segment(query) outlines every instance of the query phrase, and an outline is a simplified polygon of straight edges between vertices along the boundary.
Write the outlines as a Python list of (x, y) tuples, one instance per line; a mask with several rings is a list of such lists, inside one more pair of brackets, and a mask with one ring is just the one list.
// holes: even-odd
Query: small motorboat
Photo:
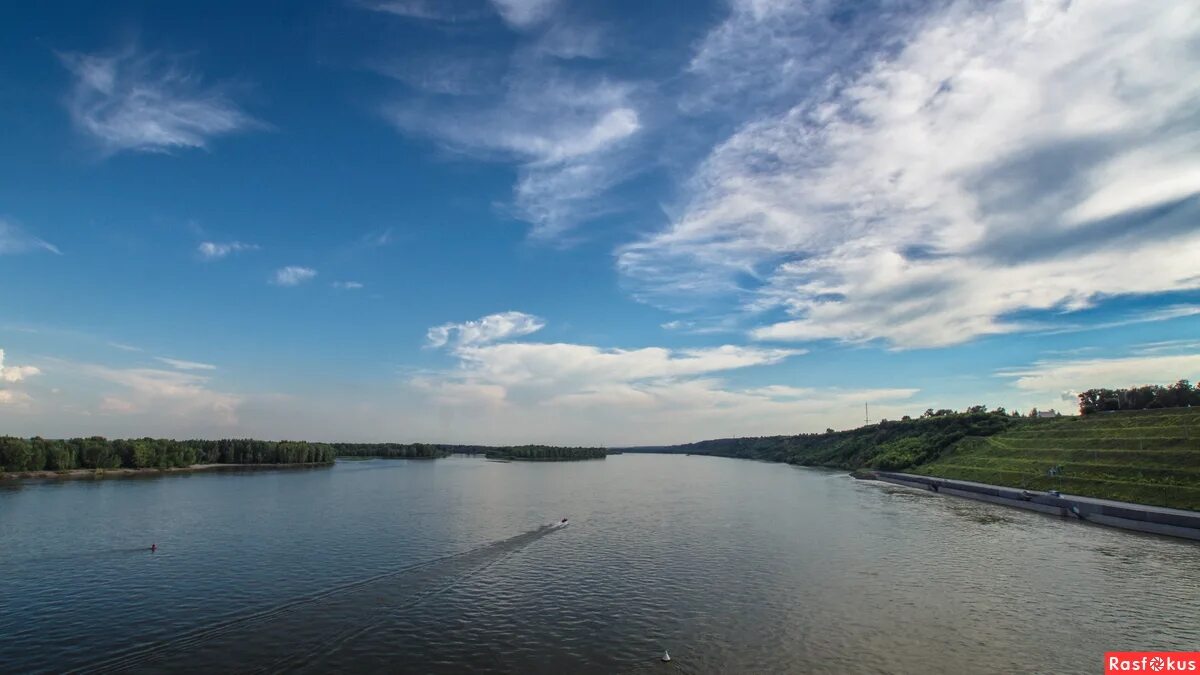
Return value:
[(661, 661), (666, 662), (670, 662), (671, 660), (671, 656), (670, 658), (669, 652), (665, 651), (661, 659)]

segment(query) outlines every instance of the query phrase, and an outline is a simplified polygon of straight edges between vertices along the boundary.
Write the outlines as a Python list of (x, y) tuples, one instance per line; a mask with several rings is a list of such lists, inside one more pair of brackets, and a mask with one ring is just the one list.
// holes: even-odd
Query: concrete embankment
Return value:
[(891, 472), (877, 471), (858, 476), (955, 496), (995, 503), (1118, 528), (1191, 539), (1200, 541), (1200, 512), (1166, 508), (1048, 492), (1036, 491), (926, 476)]

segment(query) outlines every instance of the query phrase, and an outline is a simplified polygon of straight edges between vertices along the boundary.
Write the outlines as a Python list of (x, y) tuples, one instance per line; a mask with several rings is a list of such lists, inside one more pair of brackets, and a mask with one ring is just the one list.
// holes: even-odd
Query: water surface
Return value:
[[(1200, 548), (1189, 542), (1117, 531), (991, 505), (854, 480), (840, 473), (732, 459), (626, 454), (595, 462), (497, 463), (475, 458), (342, 462), (328, 469), (206, 473), (135, 479), (32, 482), (0, 488), (0, 671), (321, 672), (703, 673), (826, 672), (1097, 672), (1106, 649), (1196, 649), (1200, 642)], [(566, 515), (572, 520), (566, 529), (542, 528)], [(669, 648), (672, 664), (656, 661)]]

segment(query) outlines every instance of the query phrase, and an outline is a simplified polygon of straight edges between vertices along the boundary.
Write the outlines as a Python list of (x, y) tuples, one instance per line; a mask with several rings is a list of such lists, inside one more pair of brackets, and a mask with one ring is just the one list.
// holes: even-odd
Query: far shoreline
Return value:
[(137, 468), (77, 469), (56, 471), (52, 470), (0, 472), (0, 481), (9, 480), (15, 481), (28, 480), (75, 480), (144, 477), (177, 474), (185, 474), (234, 469), (248, 470), (330, 467), (332, 463), (316, 462), (318, 463), (282, 463), (274, 464), (252, 463), (222, 463), (196, 464), (185, 467), (171, 467), (161, 468), (155, 467)]

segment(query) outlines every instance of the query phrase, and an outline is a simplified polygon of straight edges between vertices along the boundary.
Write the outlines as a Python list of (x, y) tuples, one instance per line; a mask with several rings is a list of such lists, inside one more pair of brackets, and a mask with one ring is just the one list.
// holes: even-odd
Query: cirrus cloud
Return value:
[(30, 234), (17, 225), (0, 217), (0, 255), (25, 253), (42, 250), (61, 255), (61, 251), (54, 245)]
[(185, 67), (179, 59), (160, 54), (142, 53), (131, 46), (118, 51), (97, 54), (63, 53), (59, 55), (62, 63), (75, 78), (67, 101), (68, 111), (77, 129), (94, 139), (107, 154), (124, 151), (165, 152), (182, 148), (205, 148), (211, 138), (261, 126), (232, 100), (228, 85), (204, 85), (198, 74)]
[[(1082, 310), (1117, 294), (1154, 294), (1200, 287), (1193, 254), (1200, 249), (1200, 140), (1193, 112), (1200, 106), (1200, 54), (1193, 37), (1200, 28), (1200, 8), (1184, 0), (1167, 0), (1149, 5), (1128, 0), (1098, 0), (1086, 3), (1034, 0), (1023, 2), (934, 4), (925, 16), (895, 22), (907, 36), (844, 58), (854, 69), (814, 60), (825, 71), (807, 76), (814, 86), (773, 91), (772, 104), (796, 96), (784, 109), (747, 122), (712, 151), (687, 187), (684, 206), (668, 227), (618, 250), (618, 266), (637, 297), (652, 304), (696, 310), (698, 298), (735, 297), (743, 312), (787, 315), (751, 332), (761, 340), (882, 341), (899, 348), (948, 346), (982, 335), (1025, 330), (1022, 314)], [(729, 20), (755, 30), (718, 29), (701, 48), (759, 54), (755, 35), (790, 35), (807, 15), (798, 4), (744, 0)], [(700, 53), (692, 70), (721, 74), (723, 90), (759, 76)]]

